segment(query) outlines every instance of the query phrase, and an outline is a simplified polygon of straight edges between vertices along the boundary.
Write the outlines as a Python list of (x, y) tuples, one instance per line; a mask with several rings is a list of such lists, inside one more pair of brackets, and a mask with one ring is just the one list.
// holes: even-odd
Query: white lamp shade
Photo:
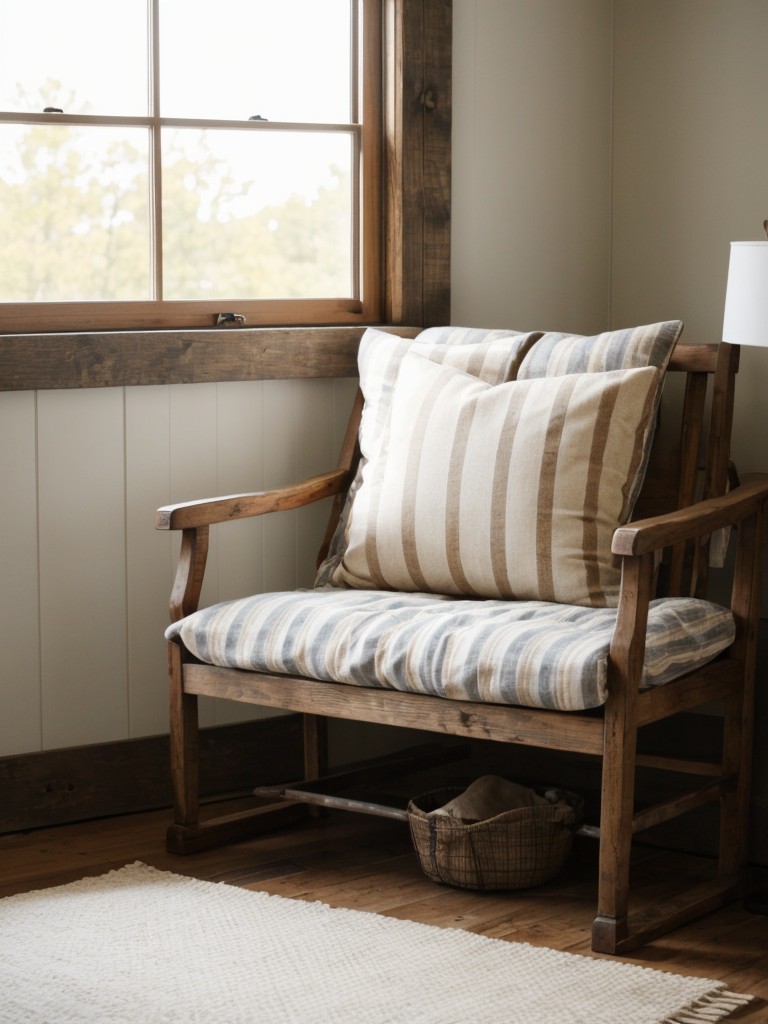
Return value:
[(731, 248), (723, 327), (723, 340), (733, 344), (768, 347), (768, 241), (732, 242)]

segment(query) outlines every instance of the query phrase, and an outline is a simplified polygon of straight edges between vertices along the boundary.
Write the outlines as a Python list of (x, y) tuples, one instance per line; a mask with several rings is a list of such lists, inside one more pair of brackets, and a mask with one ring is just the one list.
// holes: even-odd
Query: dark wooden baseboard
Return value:
[[(164, 735), (0, 758), (0, 834), (90, 819), (156, 809), (171, 805), (168, 735)], [(275, 784), (303, 777), (301, 717), (290, 715), (201, 730), (200, 763), (202, 798), (250, 792), (256, 784)]]

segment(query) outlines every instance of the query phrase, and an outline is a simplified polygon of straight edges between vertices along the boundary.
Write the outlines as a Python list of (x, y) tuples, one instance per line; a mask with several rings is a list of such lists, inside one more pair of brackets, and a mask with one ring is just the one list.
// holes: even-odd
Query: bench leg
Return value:
[(628, 933), (629, 874), (632, 842), (636, 756), (636, 726), (627, 724), (623, 715), (606, 711), (602, 781), (599, 856), (599, 881), (597, 914), (592, 927), (592, 949), (597, 952), (616, 953)]
[(199, 737), (197, 696), (184, 692), (182, 651), (178, 645), (169, 642), (170, 748), (171, 772), (174, 802), (174, 822), (167, 830), (166, 843), (168, 853), (187, 854), (245, 839), (306, 818), (306, 810), (302, 805), (285, 801), (264, 805), (242, 812), (200, 820), (199, 797)]
[(326, 775), (328, 770), (328, 740), (327, 717), (304, 713), (303, 717), (304, 749), (304, 779), (309, 780), (320, 779)]
[(736, 785), (720, 798), (720, 830), (718, 867), (720, 875), (745, 875), (748, 856), (748, 825), (752, 746), (751, 740), (752, 724), (749, 702), (739, 693), (729, 697), (726, 704), (723, 728), (723, 776), (736, 778)]
[[(629, 916), (629, 877), (633, 829), (637, 732), (636, 717), (631, 701), (628, 712), (618, 701), (615, 709), (606, 708), (600, 834), (598, 908), (592, 931), (593, 951), (612, 954), (626, 953), (701, 915), (726, 904), (743, 893), (746, 868), (750, 754), (748, 732), (750, 702), (740, 687), (726, 701), (723, 765), (723, 776), (737, 781), (733, 787), (726, 786), (720, 797), (720, 852), (718, 876), (649, 905)], [(748, 684), (744, 691), (752, 695)]]
[(174, 823), (181, 827), (197, 826), (199, 819), (199, 789), (198, 700), (196, 696), (184, 693), (181, 649), (177, 644), (168, 642), (170, 722), (170, 759), (174, 804)]

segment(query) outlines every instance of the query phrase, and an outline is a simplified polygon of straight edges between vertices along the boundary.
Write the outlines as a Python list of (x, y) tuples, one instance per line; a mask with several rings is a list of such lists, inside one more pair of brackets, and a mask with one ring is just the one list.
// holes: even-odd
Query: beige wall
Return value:
[[(677, 316), (686, 322), (685, 338), (690, 341), (718, 342), (721, 334), (730, 240), (764, 238), (762, 224), (768, 215), (768, 2), (753, 0), (615, 0), (614, 84), (613, 323)], [(736, 401), (734, 456), (741, 471), (768, 471), (768, 404), (765, 399), (768, 376), (768, 352), (743, 349)]]
[[(457, 323), (584, 332), (678, 317), (686, 322), (684, 341), (716, 343), (720, 336), (730, 240), (763, 238), (762, 223), (768, 215), (768, 3), (764, 0), (454, 0), (454, 171), (452, 261), (452, 320)], [(764, 439), (768, 436), (768, 352), (746, 350), (738, 385), (734, 453), (742, 472), (768, 470)]]
[(611, 0), (454, 0), (452, 270), (452, 322), (482, 326), (590, 332), (604, 327), (609, 314), (611, 43)]

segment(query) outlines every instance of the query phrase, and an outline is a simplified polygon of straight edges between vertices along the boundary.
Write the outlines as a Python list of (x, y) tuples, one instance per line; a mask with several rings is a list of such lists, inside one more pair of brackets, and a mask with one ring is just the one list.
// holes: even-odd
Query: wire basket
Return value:
[(484, 890), (525, 888), (541, 884), (552, 878), (562, 870), (571, 851), (573, 835), (583, 822), (583, 800), (575, 794), (557, 790), (561, 803), (509, 810), (483, 821), (468, 823), (456, 818), (428, 814), (461, 793), (462, 789), (441, 789), (410, 800), (407, 815), (412, 839), (423, 871), (431, 880), (461, 888)]

